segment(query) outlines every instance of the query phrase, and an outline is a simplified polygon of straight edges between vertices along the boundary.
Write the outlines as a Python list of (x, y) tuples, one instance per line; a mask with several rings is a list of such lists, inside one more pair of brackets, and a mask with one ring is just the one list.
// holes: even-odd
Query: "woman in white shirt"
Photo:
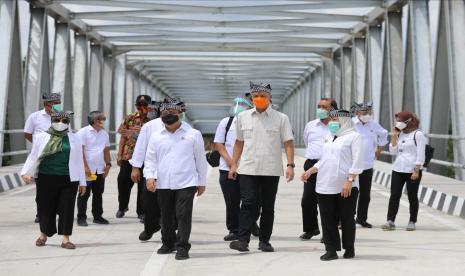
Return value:
[(363, 144), (361, 135), (355, 131), (351, 117), (351, 113), (345, 110), (334, 110), (330, 112), (331, 121), (327, 124), (331, 134), (325, 138), (323, 148), (323, 153), (320, 160), (312, 167), (303, 173), (301, 179), (305, 182), (313, 173), (318, 173), (316, 189), (321, 216), (323, 233), (326, 253), (320, 257), (320, 260), (325, 261), (333, 260), (338, 258), (336, 251), (341, 251), (341, 240), (338, 228), (339, 222), (341, 223), (342, 233), (342, 246), (345, 250), (344, 257), (348, 259), (355, 257), (354, 245), (356, 228), (354, 219), (359, 185), (357, 176), (363, 171)]
[(395, 230), (395, 219), (399, 208), (399, 204), (404, 184), (407, 183), (407, 189), (410, 213), (410, 219), (406, 231), (413, 231), (416, 229), (415, 225), (417, 218), (419, 206), (418, 193), (420, 183), (422, 176), (422, 170), (425, 159), (425, 151), (426, 139), (424, 135), (418, 128), (420, 123), (418, 117), (413, 113), (404, 111), (395, 114), (396, 121), (395, 126), (392, 131), (391, 142), (388, 148), (392, 154), (396, 155), (396, 159), (393, 166), (391, 181), (391, 195), (390, 197), (386, 224), (381, 227), (385, 230)]
[(76, 195), (78, 187), (82, 196), (86, 189), (86, 180), (82, 149), (82, 144), (79, 137), (68, 131), (70, 121), (71, 113), (62, 111), (56, 111), (51, 114), (51, 126), (46, 132), (37, 134), (34, 138), (32, 150), (25, 163), (21, 172), (21, 176), (26, 184), (31, 184), (36, 177), (38, 211), (41, 232), (39, 237), (36, 241), (36, 246), (40, 247), (45, 246), (47, 239), (57, 233), (57, 225), (56, 216), (58, 213), (58, 234), (63, 236), (61, 247), (67, 249), (75, 249), (75, 245), (69, 240), (72, 233)]

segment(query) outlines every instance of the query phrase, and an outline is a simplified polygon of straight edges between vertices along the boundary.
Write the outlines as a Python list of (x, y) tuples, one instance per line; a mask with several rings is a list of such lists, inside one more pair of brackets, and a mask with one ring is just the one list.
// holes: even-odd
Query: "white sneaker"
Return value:
[(406, 226), (406, 231), (414, 231), (416, 230), (415, 223), (410, 221), (408, 224), (407, 228)]
[(395, 226), (394, 222), (390, 220), (389, 220), (385, 223), (387, 224), (382, 225), (382, 229), (386, 231), (391, 231), (395, 230), (396, 227)]

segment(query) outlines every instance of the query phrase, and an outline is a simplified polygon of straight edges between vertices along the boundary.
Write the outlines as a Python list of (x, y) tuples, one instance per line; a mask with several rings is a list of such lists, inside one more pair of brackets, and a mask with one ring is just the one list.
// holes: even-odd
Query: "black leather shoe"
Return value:
[(170, 247), (164, 244), (157, 250), (157, 254), (169, 254), (175, 251), (175, 250), (174, 246)]
[(116, 218), (120, 218), (124, 217), (125, 213), (125, 211), (119, 210), (118, 210), (116, 214)]
[(258, 227), (257, 223), (254, 223), (253, 227), (252, 225), (251, 233), (253, 236), (258, 237), (259, 235), (259, 225)]
[(177, 247), (177, 251), (175, 257), (176, 260), (184, 260), (189, 259), (188, 249), (183, 247), (179, 247), (178, 249)]
[(237, 235), (233, 233), (230, 233), (224, 237), (224, 241), (231, 241), (238, 240), (238, 236)]
[(249, 251), (248, 244), (247, 242), (242, 242), (244, 241), (235, 240), (237, 241), (232, 241), (229, 246), (231, 249), (236, 250), (240, 252), (247, 252)]
[(84, 227), (88, 226), (88, 224), (85, 218), (78, 218), (77, 221), (78, 226), (84, 226)]
[(102, 217), (98, 217), (93, 219), (93, 223), (100, 224), (109, 224), (109, 221)]
[(269, 242), (260, 241), (259, 244), (259, 245), (258, 249), (264, 252), (274, 252), (274, 248), (273, 247)]
[(320, 257), (320, 260), (323, 261), (329, 261), (338, 259), (338, 256), (336, 252), (332, 251), (327, 251), (325, 254)]
[(304, 232), (303, 234), (299, 236), (300, 239), (305, 240), (309, 240), (314, 236), (316, 236), (320, 234), (320, 232), (317, 228), (313, 233), (308, 232)]
[(372, 228), (372, 224), (369, 223), (365, 221), (356, 220), (356, 223), (360, 225), (365, 228)]
[(351, 259), (355, 257), (355, 254), (354, 249), (349, 249), (348, 251), (347, 249), (343, 255), (343, 258), (347, 259)]
[(154, 232), (149, 233), (151, 232), (142, 231), (139, 236), (139, 240), (142, 241), (146, 241), (150, 239), (151, 239), (154, 233)]
[(39, 218), (37, 215), (34, 221), (35, 223), (39, 223)]

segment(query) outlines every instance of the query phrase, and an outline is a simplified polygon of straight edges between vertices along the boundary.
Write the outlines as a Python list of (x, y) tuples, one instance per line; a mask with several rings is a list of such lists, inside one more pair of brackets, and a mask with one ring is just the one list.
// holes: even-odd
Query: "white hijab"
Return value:
[(336, 134), (336, 136), (340, 137), (355, 131), (355, 130), (352, 119), (349, 117), (338, 117), (339, 121), (339, 122), (341, 125), (340, 129), (339, 130)]

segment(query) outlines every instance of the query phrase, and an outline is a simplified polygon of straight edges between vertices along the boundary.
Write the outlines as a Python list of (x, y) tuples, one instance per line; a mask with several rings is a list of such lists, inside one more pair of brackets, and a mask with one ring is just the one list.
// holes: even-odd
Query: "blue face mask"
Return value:
[(56, 104), (52, 105), (52, 111), (62, 111), (63, 109), (61, 104)]
[(330, 121), (328, 124), (328, 127), (332, 135), (335, 136), (338, 132), (339, 131), (341, 126), (339, 122), (334, 121)]
[(324, 109), (318, 108), (316, 112), (316, 117), (319, 119), (324, 119), (328, 118), (329, 114), (329, 112), (328, 111)]

